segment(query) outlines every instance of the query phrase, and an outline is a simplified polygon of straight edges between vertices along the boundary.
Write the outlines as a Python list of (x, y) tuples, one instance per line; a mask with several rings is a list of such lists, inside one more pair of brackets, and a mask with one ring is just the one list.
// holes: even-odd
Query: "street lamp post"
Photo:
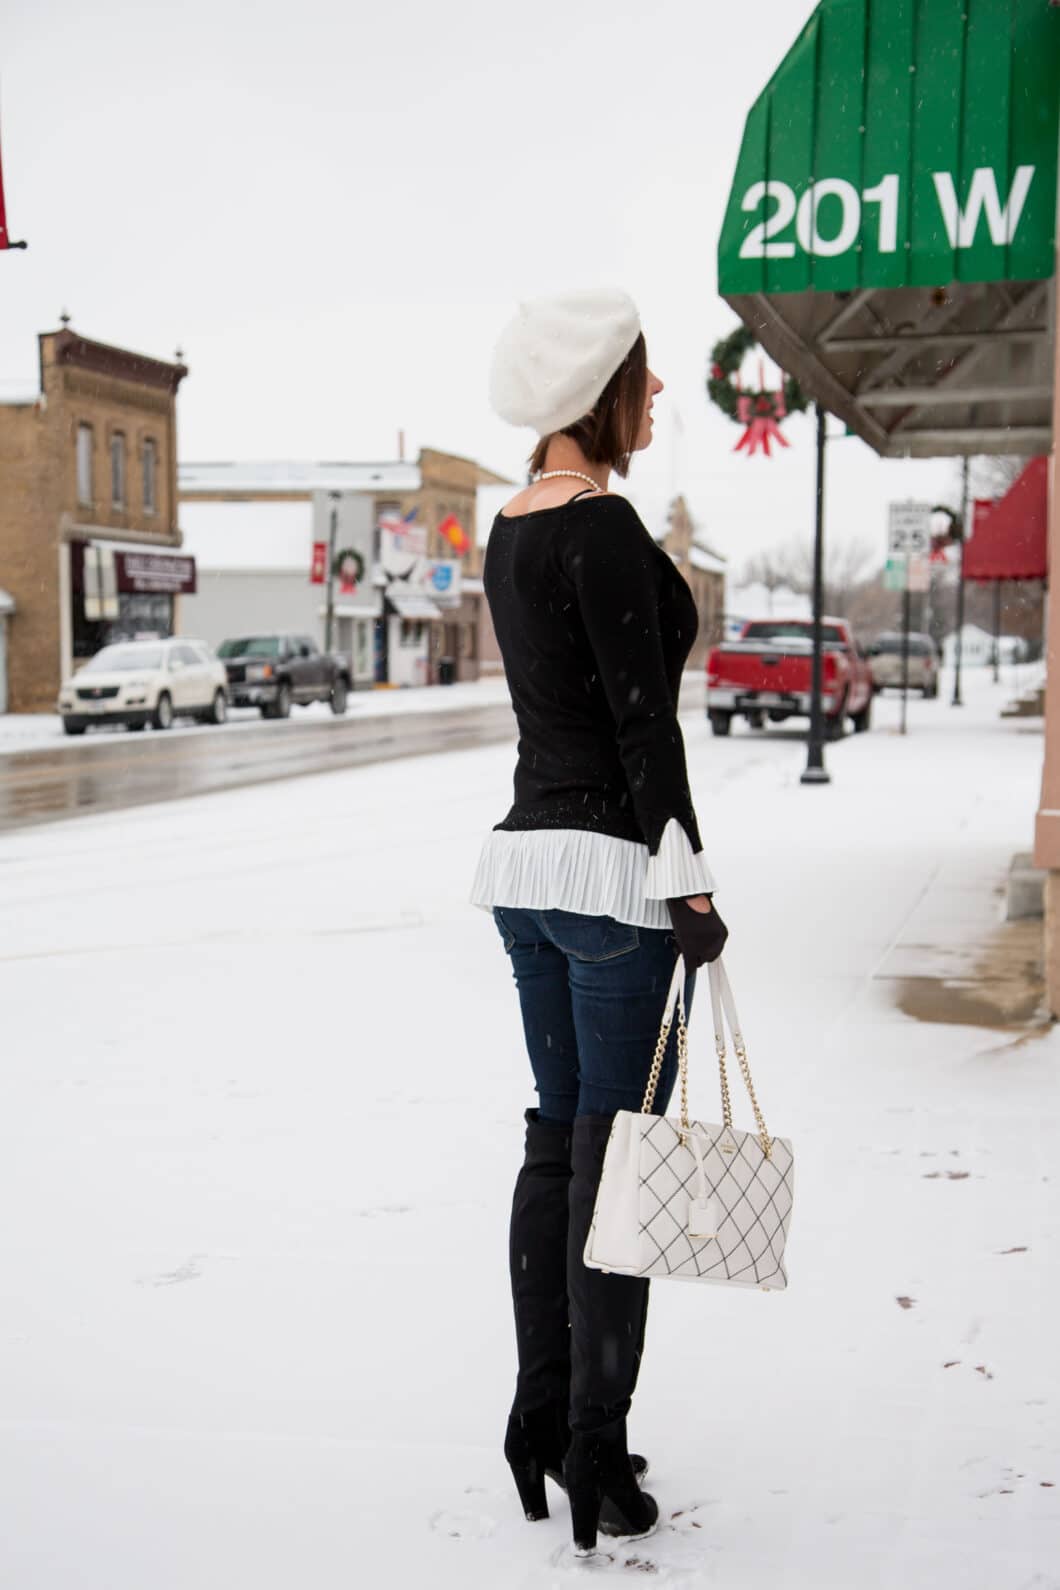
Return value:
[(969, 505), (969, 483), (970, 461), (967, 455), (963, 458), (962, 485), (962, 505), (961, 509), (955, 642), (955, 667), (952, 706), (962, 706), (961, 685), (962, 645), (964, 621), (964, 587), (965, 549), (969, 525), (968, 511)]
[(831, 781), (824, 764), (824, 721), (822, 697), (823, 673), (822, 634), (823, 602), (823, 525), (826, 412), (819, 402), (815, 405), (817, 418), (816, 451), (816, 499), (813, 577), (813, 646), (810, 726), (807, 741), (807, 762), (800, 781), (804, 784), (825, 784)]

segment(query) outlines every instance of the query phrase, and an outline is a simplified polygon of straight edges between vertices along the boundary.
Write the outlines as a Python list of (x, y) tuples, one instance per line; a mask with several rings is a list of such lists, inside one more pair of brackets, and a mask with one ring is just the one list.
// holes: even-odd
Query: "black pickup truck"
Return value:
[(233, 706), (257, 706), (266, 718), (288, 718), (293, 703), (303, 705), (316, 701), (328, 701), (334, 714), (344, 715), (351, 686), (350, 658), (338, 653), (322, 653), (311, 639), (303, 635), (280, 633), (226, 639), (216, 650), (228, 675), (229, 699)]

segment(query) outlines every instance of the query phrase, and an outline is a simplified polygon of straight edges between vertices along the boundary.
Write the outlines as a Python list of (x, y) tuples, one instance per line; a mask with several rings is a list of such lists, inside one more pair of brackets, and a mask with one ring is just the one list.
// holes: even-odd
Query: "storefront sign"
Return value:
[(1039, 0), (981, 0), (963, 6), (952, 0), (821, 0), (799, 38), (750, 110), (719, 246), (719, 284), (722, 295), (770, 294), (1047, 278), (1054, 273), (1058, 86), (1060, 82), (1060, 10)]
[(423, 580), (422, 589), (442, 605), (459, 605), (462, 594), (462, 569), (459, 560), (425, 560), (422, 576)]
[(192, 556), (135, 552), (117, 552), (115, 556), (117, 587), (118, 593), (139, 594), (195, 594), (197, 589), (195, 560)]
[(427, 597), (443, 607), (458, 607), (462, 598), (462, 565), (458, 559), (433, 559), (426, 556), (427, 537), (424, 527), (412, 524), (397, 529), (391, 521), (381, 525), (380, 546), (380, 561), (382, 570), (392, 590)]

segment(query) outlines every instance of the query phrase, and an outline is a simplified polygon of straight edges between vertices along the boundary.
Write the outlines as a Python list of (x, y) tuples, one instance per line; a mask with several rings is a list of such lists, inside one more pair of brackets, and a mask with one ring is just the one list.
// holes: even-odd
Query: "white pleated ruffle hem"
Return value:
[(471, 903), (484, 908), (560, 909), (592, 916), (607, 916), (632, 925), (654, 928), (670, 927), (667, 899), (714, 892), (714, 881), (702, 852), (695, 852), (680, 822), (671, 818), (664, 830), (657, 855), (652, 858), (646, 845), (595, 832), (576, 830), (492, 830), (482, 849), (472, 888)]

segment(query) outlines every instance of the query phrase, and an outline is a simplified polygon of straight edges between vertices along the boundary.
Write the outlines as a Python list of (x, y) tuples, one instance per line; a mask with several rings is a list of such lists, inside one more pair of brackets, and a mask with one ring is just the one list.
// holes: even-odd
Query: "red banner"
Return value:
[(327, 566), (327, 542), (318, 541), (313, 543), (310, 582), (316, 585), (326, 584)]
[(0, 249), (6, 249), (10, 246), (6, 222), (6, 213), (4, 196), (3, 181), (2, 159), (0, 159)]

